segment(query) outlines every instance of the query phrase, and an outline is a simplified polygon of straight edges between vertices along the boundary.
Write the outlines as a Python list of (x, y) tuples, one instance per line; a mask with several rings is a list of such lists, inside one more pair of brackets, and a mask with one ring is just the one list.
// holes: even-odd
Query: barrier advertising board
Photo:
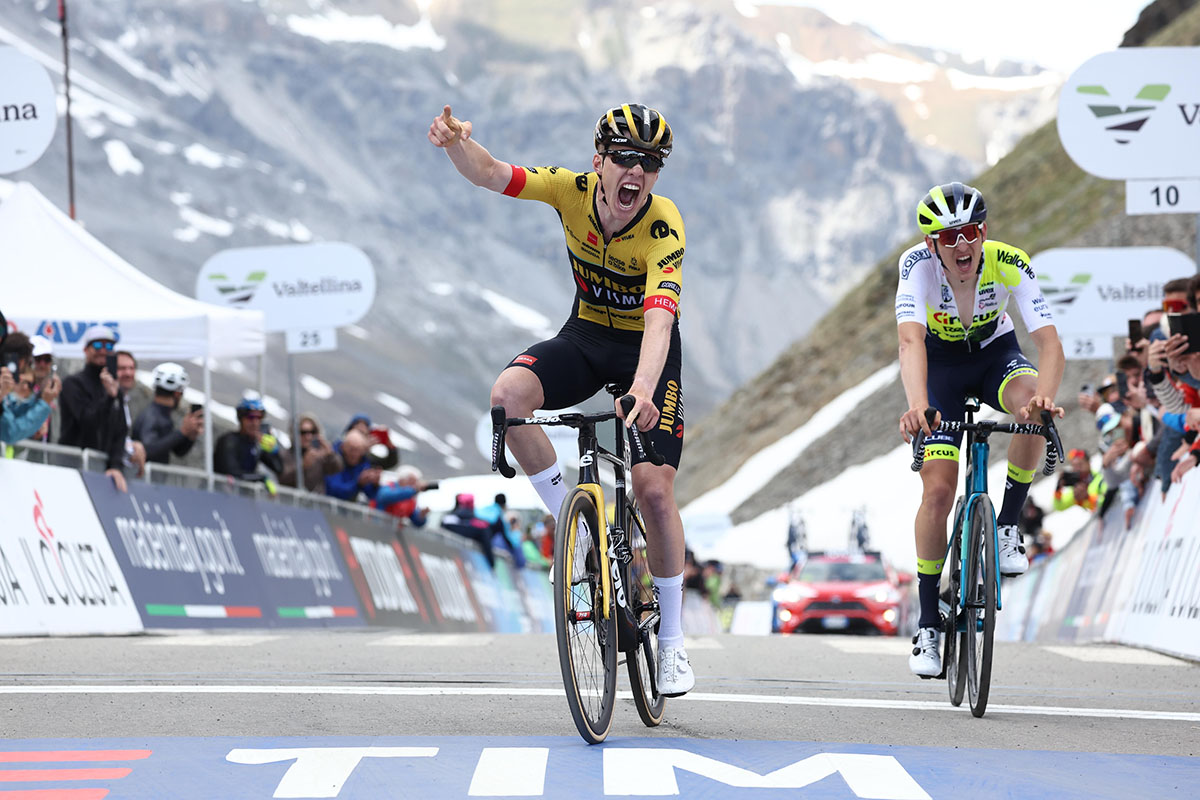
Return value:
[(427, 597), (431, 589), (422, 583), (397, 529), (372, 524), (368, 522), (330, 515), (329, 521), (358, 594), (367, 624), (393, 626), (426, 630), (434, 628), (430, 602)]
[(106, 634), (139, 632), (143, 627), (129, 587), (95, 513), (78, 471), (0, 458), (0, 501), (4, 510), (0, 530), (0, 635), (53, 634)]
[(460, 546), (453, 534), (435, 530), (412, 529), (405, 532), (403, 539), (422, 583), (429, 587), (430, 609), (436, 629), (447, 631), (484, 631), (490, 628), (472, 587), (464, 562), (470, 552), (478, 552), (464, 541)]
[(1058, 134), (1067, 153), (1082, 169), (1103, 179), (1200, 178), (1200, 47), (1133, 47), (1102, 53), (1088, 60), (1070, 76), (1061, 89), (1057, 120)]
[(363, 625), (355, 593), (323, 516), (316, 512), (192, 490), (130, 482), (128, 493), (118, 492), (104, 475), (84, 474), (84, 480), (146, 627), (243, 627), (326, 625)]

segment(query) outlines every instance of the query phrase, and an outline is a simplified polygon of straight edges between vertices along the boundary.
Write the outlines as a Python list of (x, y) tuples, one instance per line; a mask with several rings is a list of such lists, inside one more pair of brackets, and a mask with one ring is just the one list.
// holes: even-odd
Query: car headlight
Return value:
[(780, 603), (794, 603), (799, 602), (804, 599), (815, 597), (818, 592), (809, 586), (802, 584), (786, 584), (776, 588), (772, 595), (775, 602)]
[(869, 586), (855, 592), (855, 596), (859, 598), (868, 598), (873, 600), (878, 603), (894, 603), (899, 602), (900, 596), (893, 587), (887, 586)]

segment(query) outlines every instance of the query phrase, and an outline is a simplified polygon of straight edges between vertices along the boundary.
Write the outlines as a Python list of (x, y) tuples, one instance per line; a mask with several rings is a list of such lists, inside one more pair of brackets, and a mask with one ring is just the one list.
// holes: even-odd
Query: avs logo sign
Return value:
[(81, 340), (85, 332), (91, 327), (97, 325), (102, 325), (111, 329), (119, 342), (121, 337), (119, 322), (115, 321), (73, 320), (42, 319), (35, 328), (37, 333), (57, 344), (87, 344)]
[(1124, 48), (1095, 56), (1070, 76), (1060, 95), (1057, 125), (1063, 147), (1075, 163), (1090, 174), (1109, 179), (1156, 179), (1200, 177), (1200, 47), (1151, 47), (1147, 48)]

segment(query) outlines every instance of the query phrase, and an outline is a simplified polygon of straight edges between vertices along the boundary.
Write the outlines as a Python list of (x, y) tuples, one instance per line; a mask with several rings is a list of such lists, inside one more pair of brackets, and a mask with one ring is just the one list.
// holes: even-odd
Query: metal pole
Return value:
[(264, 352), (258, 355), (258, 391), (260, 398), (265, 396), (265, 360), (266, 354), (265, 350), (266, 344), (264, 341)]
[(212, 391), (210, 363), (206, 347), (206, 352), (204, 358), (204, 390), (206, 402), (205, 415), (204, 449), (205, 457), (205, 469), (207, 476), (207, 489), (211, 492), (214, 486), (213, 457), (214, 453), (213, 434), (213, 418), (211, 413)]
[(296, 472), (296, 487), (299, 492), (306, 489), (303, 472), (300, 435), (299, 430), (300, 423), (297, 408), (297, 399), (296, 378), (294, 366), (294, 355), (289, 351), (288, 356), (288, 372), (291, 419), (291, 431)]
[(71, 111), (71, 102), (69, 68), (69, 54), (66, 0), (59, 0), (58, 6), (62, 45), (65, 104), (66, 139), (68, 174), (69, 217), (74, 220), (76, 216), (75, 209), (75, 196), (73, 158), (73, 129)]

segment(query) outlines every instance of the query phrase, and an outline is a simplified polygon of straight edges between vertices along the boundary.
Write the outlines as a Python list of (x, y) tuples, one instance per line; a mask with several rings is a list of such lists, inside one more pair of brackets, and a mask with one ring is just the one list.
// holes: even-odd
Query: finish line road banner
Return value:
[(98, 520), (79, 473), (74, 470), (0, 458), (0, 588), (0, 635), (59, 634), (113, 634), (141, 632), (143, 626), (121, 568)]

